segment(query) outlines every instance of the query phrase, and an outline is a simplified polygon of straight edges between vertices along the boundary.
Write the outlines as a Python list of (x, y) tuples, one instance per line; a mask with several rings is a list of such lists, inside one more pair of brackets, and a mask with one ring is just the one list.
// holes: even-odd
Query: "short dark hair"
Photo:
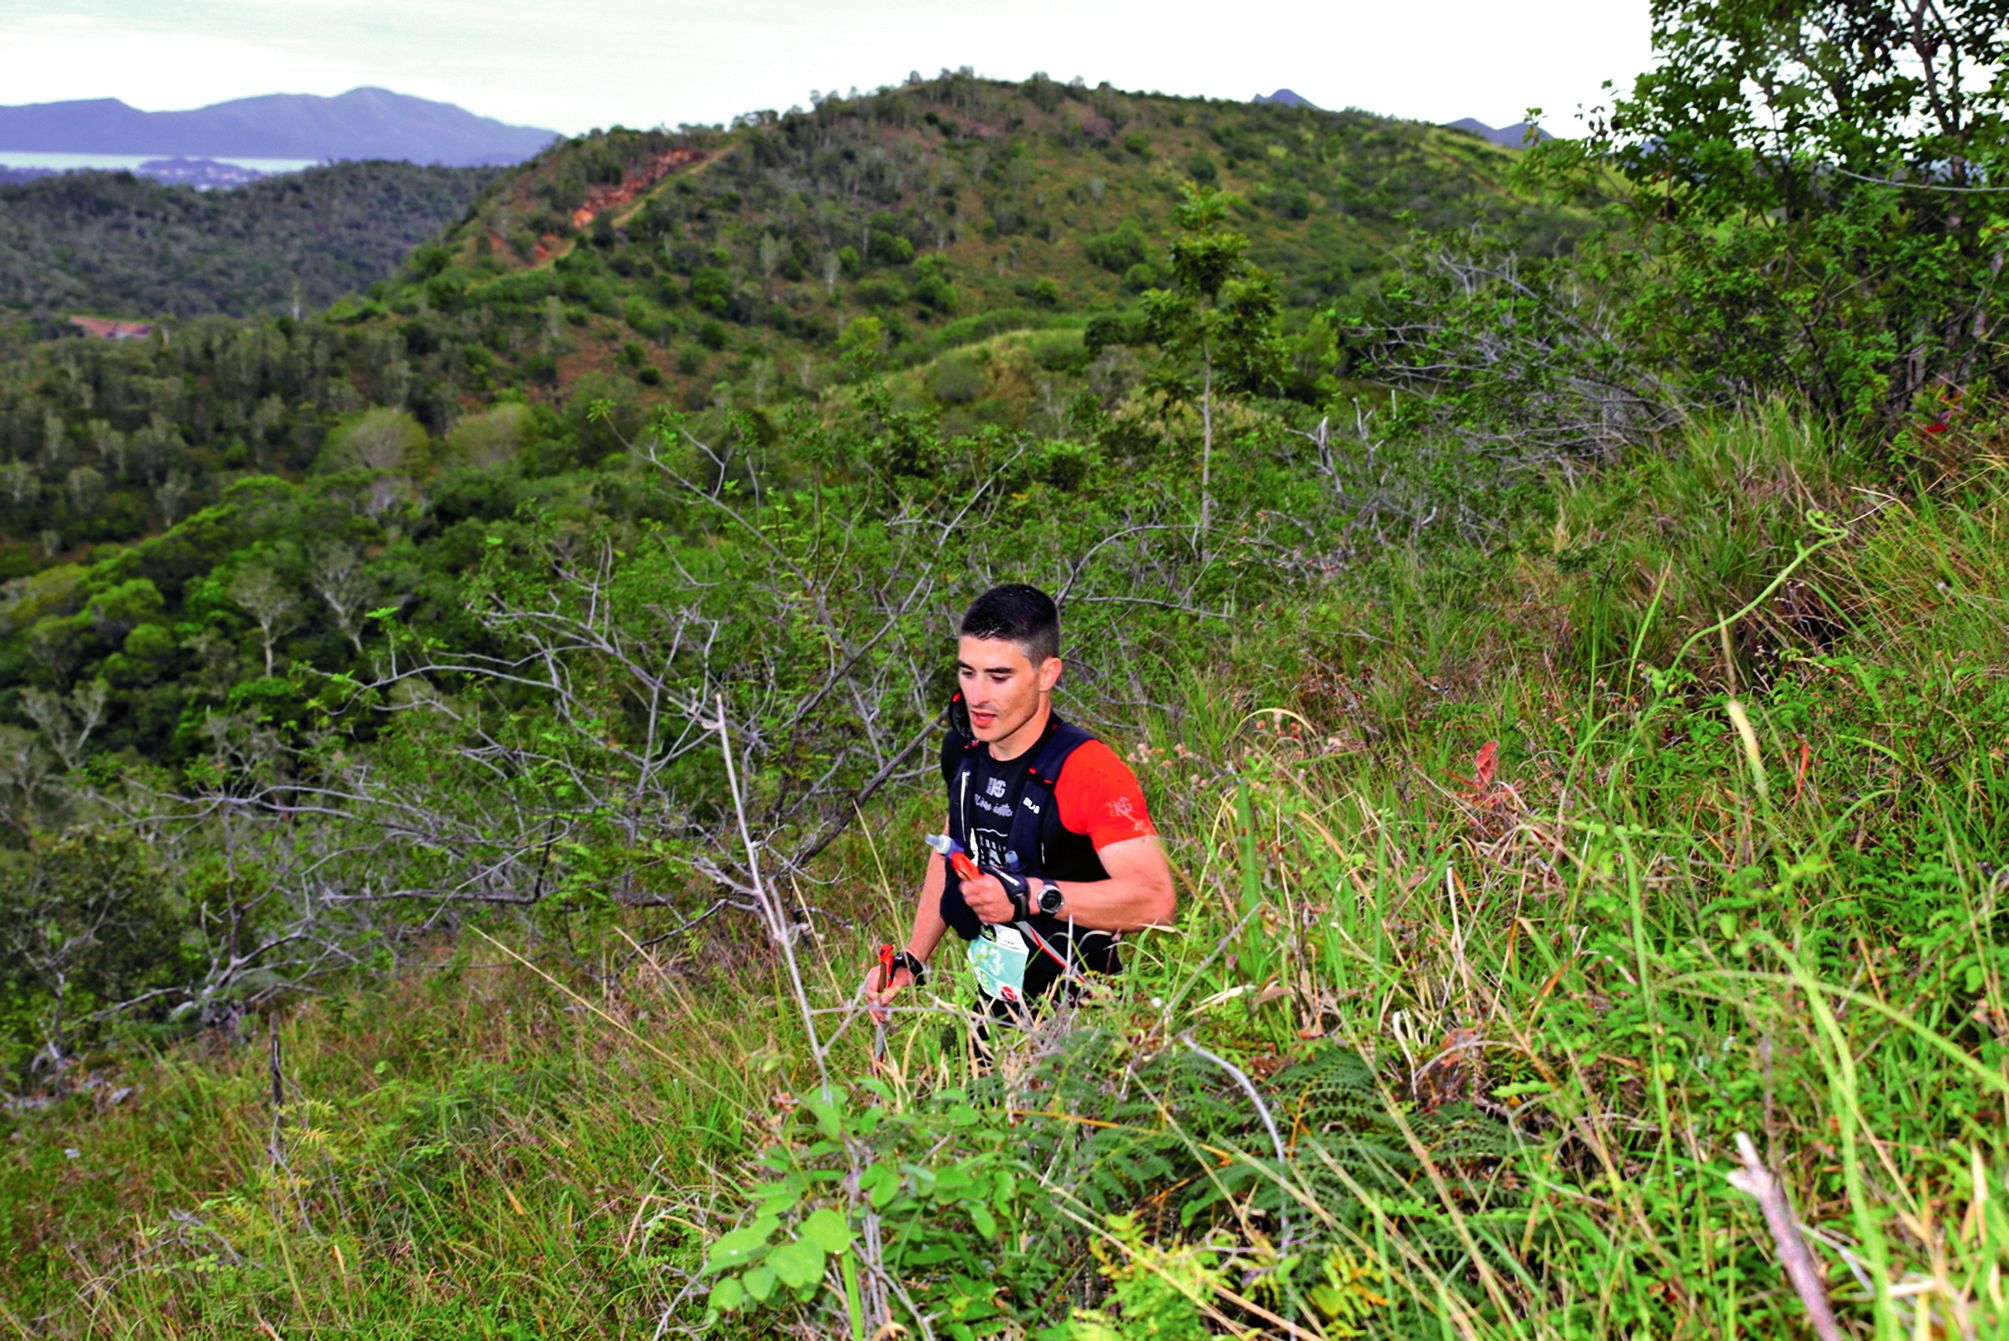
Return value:
[(984, 639), (1004, 639), (1015, 643), (1035, 666), (1060, 653), (1060, 626), (1058, 610), (1053, 600), (1045, 592), (1024, 583), (997, 585), (979, 596), (967, 609), (960, 624), (959, 634)]

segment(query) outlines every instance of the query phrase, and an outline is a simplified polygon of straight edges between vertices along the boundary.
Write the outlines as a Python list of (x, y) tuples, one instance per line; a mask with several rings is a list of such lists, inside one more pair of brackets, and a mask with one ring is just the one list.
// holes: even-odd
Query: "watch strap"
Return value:
[(925, 981), (927, 970), (924, 962), (906, 950), (902, 949), (894, 953), (889, 965), (895, 972), (904, 968), (910, 973), (913, 983), (918, 986)]

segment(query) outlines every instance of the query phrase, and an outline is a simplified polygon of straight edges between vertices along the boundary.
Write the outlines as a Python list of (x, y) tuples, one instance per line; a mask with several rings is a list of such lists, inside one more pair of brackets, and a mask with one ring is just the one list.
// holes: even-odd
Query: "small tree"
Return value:
[(1224, 224), (1235, 196), (1190, 184), (1174, 215), (1179, 234), (1168, 247), (1172, 287), (1147, 291), (1143, 300), (1148, 331), (1166, 356), (1159, 377), (1160, 389), (1173, 398), (1198, 399), (1202, 424), (1201, 510), (1195, 538), (1204, 533), (1210, 521), (1214, 407), (1216, 395), (1252, 392), (1275, 382), (1283, 360), (1277, 334), (1279, 299), (1273, 279), (1246, 259), (1247, 239)]
[[(1635, 254), (1645, 259), (1634, 323), (1643, 343), (1737, 395), (1789, 388), (1840, 414), (1904, 413), (1925, 387), (2002, 373), (2005, 364), (1998, 335), (2009, 198), (2009, 10), (1998, 0), (1654, 0), (1651, 9), (1656, 62), (1590, 140), (1593, 154), (1619, 166), (1634, 184)], [(1560, 141), (1535, 156), (1568, 158), (1575, 151)]]
[(340, 630), (360, 656), (363, 650), (359, 631), (362, 615), (374, 591), (374, 585), (364, 567), (362, 559), (354, 549), (342, 543), (330, 543), (314, 552), (311, 559), (309, 581), (314, 591), (330, 609)]
[(292, 590), (274, 569), (266, 563), (254, 562), (243, 567), (231, 578), (227, 591), (230, 600), (249, 614), (259, 629), (263, 647), (265, 677), (273, 676), (275, 667), (275, 647), (277, 638), (300, 623), (299, 603)]

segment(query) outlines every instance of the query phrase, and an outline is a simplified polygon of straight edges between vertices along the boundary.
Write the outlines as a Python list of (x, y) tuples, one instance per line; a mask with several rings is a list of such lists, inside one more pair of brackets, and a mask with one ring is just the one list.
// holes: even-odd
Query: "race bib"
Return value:
[(982, 991), (1012, 1004), (1020, 1004), (1024, 998), (1024, 979), (1030, 951), (1025, 939), (1014, 926), (987, 926), (983, 933), (968, 943), (969, 962)]

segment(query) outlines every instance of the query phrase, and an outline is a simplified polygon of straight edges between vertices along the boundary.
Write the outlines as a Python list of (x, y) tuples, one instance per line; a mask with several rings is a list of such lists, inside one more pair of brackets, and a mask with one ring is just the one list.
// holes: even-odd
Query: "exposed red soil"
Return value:
[(151, 327), (147, 324), (73, 315), (68, 318), (68, 323), (94, 338), (119, 340), (145, 337), (150, 334)]
[(572, 224), (575, 229), (586, 227), (601, 212), (627, 205), (651, 188), (671, 171), (697, 164), (707, 156), (704, 150), (685, 147), (668, 149), (649, 160), (638, 170), (630, 170), (619, 185), (596, 187), (572, 214)]

